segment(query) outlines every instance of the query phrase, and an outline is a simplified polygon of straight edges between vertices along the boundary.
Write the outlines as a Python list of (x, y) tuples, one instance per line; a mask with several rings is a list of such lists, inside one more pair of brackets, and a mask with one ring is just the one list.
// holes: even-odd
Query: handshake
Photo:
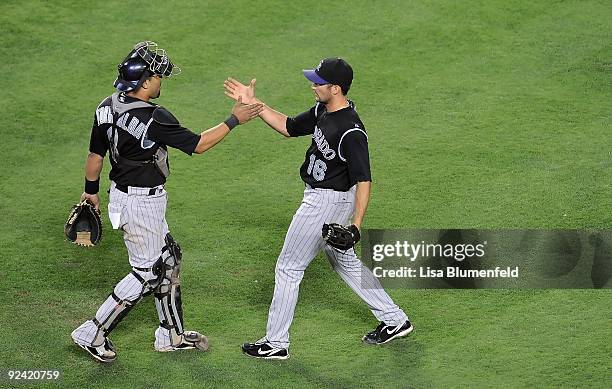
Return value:
[[(236, 102), (232, 109), (231, 113), (236, 119), (238, 123), (234, 123), (234, 125), (243, 124), (260, 115), (265, 108), (265, 105), (260, 101), (255, 98), (255, 79), (251, 80), (250, 84), (247, 86), (232, 78), (229, 78), (224, 82), (225, 94)], [(227, 125), (231, 128), (234, 126)]]

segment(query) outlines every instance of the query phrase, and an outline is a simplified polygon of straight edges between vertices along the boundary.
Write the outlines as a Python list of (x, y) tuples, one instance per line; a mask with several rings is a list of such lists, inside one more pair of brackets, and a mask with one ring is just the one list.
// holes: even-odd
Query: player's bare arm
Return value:
[(266, 105), (264, 105), (264, 108), (259, 117), (269, 126), (285, 137), (290, 137), (290, 136), (286, 127), (287, 115), (277, 111)]
[[(215, 126), (201, 133), (200, 140), (196, 146), (195, 153), (200, 154), (211, 148), (221, 141), (231, 130), (230, 126), (232, 125), (226, 121)], [(244, 104), (239, 96), (232, 110), (232, 115), (238, 122), (238, 124), (243, 124), (256, 117), (263, 111), (263, 103), (256, 102), (249, 104)]]
[(248, 86), (235, 79), (230, 77), (224, 82), (225, 94), (229, 97), (237, 101), (241, 97), (244, 103), (250, 104), (258, 102), (263, 104), (263, 109), (259, 116), (266, 124), (281, 134), (286, 137), (290, 136), (286, 127), (287, 115), (273, 109), (258, 99), (256, 97), (255, 93), (256, 79), (252, 79)]
[[(88, 155), (85, 166), (85, 174), (87, 181), (94, 182), (98, 182), (100, 175), (103, 165), (104, 158), (98, 154), (90, 152)], [(79, 201), (88, 200), (94, 205), (96, 209), (100, 209), (99, 208), (100, 201), (98, 193), (94, 194), (90, 194), (84, 191)]]
[(361, 226), (369, 201), (370, 194), (371, 188), (371, 181), (360, 181), (362, 182), (357, 182), (355, 202), (355, 211), (353, 219), (353, 224), (361, 231)]

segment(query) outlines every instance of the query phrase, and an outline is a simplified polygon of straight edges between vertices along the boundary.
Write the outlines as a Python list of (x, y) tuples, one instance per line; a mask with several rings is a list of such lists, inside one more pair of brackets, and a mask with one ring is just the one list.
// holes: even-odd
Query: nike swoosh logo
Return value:
[(388, 327), (386, 330), (387, 334), (391, 335), (398, 331), (401, 326), (397, 326), (392, 330), (391, 331)]
[(279, 349), (273, 349), (265, 351), (263, 351), (260, 349), (258, 349), (258, 354), (261, 355), (272, 355), (277, 352), (281, 350)]

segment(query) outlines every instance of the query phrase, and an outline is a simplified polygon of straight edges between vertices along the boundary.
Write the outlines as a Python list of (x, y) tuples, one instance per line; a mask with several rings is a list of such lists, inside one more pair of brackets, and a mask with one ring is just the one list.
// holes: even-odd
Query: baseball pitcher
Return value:
[[(254, 343), (245, 343), (242, 347), (243, 352), (250, 356), (269, 359), (285, 359), (289, 357), (289, 331), (298, 297), (299, 286), (306, 268), (321, 249), (325, 252), (335, 271), (368, 306), (380, 323), (377, 328), (363, 336), (363, 342), (370, 344), (383, 344), (408, 334), (414, 329), (404, 311), (397, 306), (382, 288), (379, 282), (357, 257), (352, 246), (359, 241), (359, 231), (368, 204), (371, 184), (368, 144), (368, 134), (352, 103), (346, 96), (352, 83), (353, 71), (349, 64), (341, 58), (326, 58), (314, 69), (302, 71), (310, 82), (317, 102), (312, 108), (294, 117), (289, 117), (265, 105), (260, 117), (271, 127), (285, 137), (312, 136), (312, 141), (300, 170), (301, 177), (305, 184), (304, 197), (290, 224), (275, 270), (275, 288), (269, 312), (266, 336)], [(255, 96), (255, 79), (247, 86), (229, 77), (225, 82), (225, 94), (232, 98), (252, 104), (260, 102)]]

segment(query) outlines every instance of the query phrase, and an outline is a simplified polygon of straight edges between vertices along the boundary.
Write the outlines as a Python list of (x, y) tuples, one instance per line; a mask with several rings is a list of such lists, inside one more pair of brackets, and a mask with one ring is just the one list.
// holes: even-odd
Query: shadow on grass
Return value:
[[(340, 347), (337, 355), (298, 354), (285, 361), (265, 361), (242, 356), (236, 348), (236, 361), (233, 356), (228, 361), (223, 354), (215, 356), (215, 347), (205, 353), (194, 351), (182, 351), (171, 353), (157, 353), (141, 343), (130, 350), (117, 346), (118, 356), (114, 363), (105, 364), (94, 361), (86, 352), (70, 342), (66, 342), (62, 351), (76, 361), (76, 368), (81, 371), (77, 374), (65, 372), (71, 376), (65, 378), (68, 382), (128, 383), (131, 387), (162, 388), (171, 383), (177, 387), (199, 383), (214, 387), (238, 386), (251, 387), (263, 384), (274, 387), (289, 380), (295, 384), (326, 388), (381, 387), (419, 387), (428, 386), (427, 380), (422, 374), (422, 363), (425, 353), (425, 346), (412, 334), (406, 338), (396, 340), (387, 345), (370, 346), (355, 342), (354, 353), (342, 352)], [(140, 374), (138, 370), (149, 373)]]
[[(321, 374), (319, 369), (311, 364), (294, 359), (286, 366), (289, 371), (304, 378), (304, 380), (316, 387), (341, 388), (366, 387), (406, 387), (423, 386), (424, 380), (420, 373), (422, 360), (424, 353), (424, 346), (413, 338), (409, 338), (396, 340), (389, 344), (378, 346), (359, 345), (355, 347), (355, 359), (360, 359), (364, 356), (359, 354), (375, 354), (369, 359), (365, 359), (363, 364), (356, 369), (346, 366), (342, 363), (348, 355), (338, 355), (338, 362), (329, 367), (337, 367), (337, 370), (331, 370), (331, 374), (339, 376), (333, 378), (329, 376), (330, 370), (325, 374)], [(410, 381), (398, 382), (399, 377), (408, 377)], [(345, 374), (344, 369), (351, 370), (351, 374)], [(372, 347), (375, 350), (367, 350)]]

